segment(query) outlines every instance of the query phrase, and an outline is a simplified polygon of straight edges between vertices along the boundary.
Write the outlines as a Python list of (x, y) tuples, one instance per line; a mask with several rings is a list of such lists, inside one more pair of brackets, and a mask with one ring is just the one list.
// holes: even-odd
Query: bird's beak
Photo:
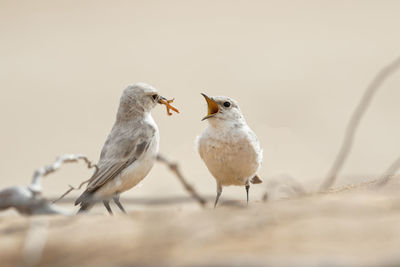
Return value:
[(165, 97), (161, 96), (159, 96), (157, 101), (159, 105), (160, 104), (165, 104), (165, 103), (167, 100)]
[(217, 103), (205, 94), (201, 93), (201, 94), (205, 99), (207, 103), (208, 107), (208, 112), (207, 116), (205, 116), (202, 120), (202, 121), (210, 118), (216, 115), (220, 110), (220, 109)]

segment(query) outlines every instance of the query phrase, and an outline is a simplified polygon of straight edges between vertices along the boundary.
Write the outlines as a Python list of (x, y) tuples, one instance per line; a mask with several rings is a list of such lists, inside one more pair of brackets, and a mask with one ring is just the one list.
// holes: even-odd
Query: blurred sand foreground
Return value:
[(249, 207), (244, 207), (242, 203), (226, 203), (214, 210), (210, 208), (203, 210), (194, 208), (186, 209), (178, 205), (163, 209), (148, 209), (144, 211), (131, 211), (128, 216), (119, 215), (112, 217), (93, 214), (68, 218), (60, 216), (27, 218), (18, 216), (0, 217), (1, 226), (0, 253), (2, 266), (16, 266), (27, 259), (32, 260), (36, 259), (40, 266), (294, 266), (399, 266), (400, 262), (400, 198), (398, 192), (400, 185), (399, 177), (383, 189), (376, 191), (366, 186), (322, 194), (312, 194), (304, 197), (266, 202), (251, 203)]

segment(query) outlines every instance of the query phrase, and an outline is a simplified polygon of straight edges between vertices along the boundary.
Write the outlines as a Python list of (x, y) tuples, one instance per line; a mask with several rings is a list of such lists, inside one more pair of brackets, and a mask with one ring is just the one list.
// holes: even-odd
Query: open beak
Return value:
[(205, 116), (202, 120), (202, 121), (210, 118), (216, 115), (220, 110), (220, 109), (217, 103), (205, 94), (201, 93), (201, 94), (205, 99), (207, 103), (208, 107), (208, 112), (207, 116)]

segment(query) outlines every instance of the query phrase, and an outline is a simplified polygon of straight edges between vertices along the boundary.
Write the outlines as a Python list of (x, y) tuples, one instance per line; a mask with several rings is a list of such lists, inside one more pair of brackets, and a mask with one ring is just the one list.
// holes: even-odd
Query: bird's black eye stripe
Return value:
[(222, 104), (226, 107), (230, 107), (231, 105), (231, 103), (229, 102), (225, 102)]
[(158, 96), (157, 94), (153, 94), (152, 96), (153, 100), (156, 100)]

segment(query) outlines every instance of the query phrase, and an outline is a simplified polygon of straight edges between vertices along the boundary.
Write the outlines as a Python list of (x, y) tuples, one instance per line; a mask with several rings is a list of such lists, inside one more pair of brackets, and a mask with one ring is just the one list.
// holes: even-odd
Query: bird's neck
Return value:
[(121, 112), (121, 110), (117, 113), (116, 122), (119, 123), (125, 123), (128, 121), (132, 121), (140, 119), (144, 119), (150, 116), (151, 118), (151, 114), (149, 111), (145, 111), (142, 109), (128, 109), (130, 110), (125, 110)]
[(235, 120), (226, 120), (217, 118), (213, 118), (209, 120), (209, 124), (211, 128), (222, 131), (229, 131), (247, 126), (246, 122), (244, 118), (240, 118)]

